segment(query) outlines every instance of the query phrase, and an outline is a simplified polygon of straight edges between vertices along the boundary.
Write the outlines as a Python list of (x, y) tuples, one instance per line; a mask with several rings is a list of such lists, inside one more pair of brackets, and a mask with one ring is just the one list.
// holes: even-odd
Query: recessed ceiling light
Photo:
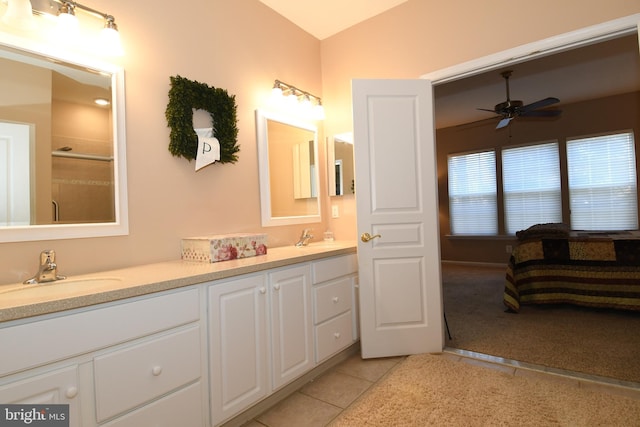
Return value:
[(94, 100), (95, 104), (102, 106), (105, 106), (110, 105), (110, 101), (108, 99), (102, 98), (97, 98), (95, 99)]

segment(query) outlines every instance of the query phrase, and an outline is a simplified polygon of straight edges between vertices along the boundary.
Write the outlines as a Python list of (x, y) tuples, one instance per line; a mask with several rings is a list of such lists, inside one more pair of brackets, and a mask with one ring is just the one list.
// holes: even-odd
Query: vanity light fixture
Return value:
[(293, 112), (315, 120), (325, 120), (324, 109), (322, 105), (321, 98), (310, 93), (302, 90), (292, 85), (279, 80), (275, 80), (271, 96), (271, 103), (277, 106), (284, 106)]
[(7, 7), (6, 12), (2, 18), (2, 22), (13, 27), (24, 30), (30, 30), (38, 28), (32, 15), (47, 16), (55, 16), (57, 20), (56, 29), (59, 36), (69, 40), (78, 37), (79, 23), (75, 12), (80, 10), (86, 13), (104, 19), (104, 27), (101, 31), (99, 43), (101, 51), (105, 54), (119, 57), (123, 52), (117, 25), (113, 16), (97, 10), (72, 0), (7, 0)]
[(75, 14), (75, 6), (70, 2), (63, 1), (58, 10), (57, 27), (56, 29), (59, 37), (69, 41), (72, 41), (79, 36), (79, 24), (78, 19)]
[(32, 12), (32, 8), (30, 0), (8, 0), (7, 10), (2, 18), (3, 23), (18, 29), (27, 30), (35, 29), (36, 25)]

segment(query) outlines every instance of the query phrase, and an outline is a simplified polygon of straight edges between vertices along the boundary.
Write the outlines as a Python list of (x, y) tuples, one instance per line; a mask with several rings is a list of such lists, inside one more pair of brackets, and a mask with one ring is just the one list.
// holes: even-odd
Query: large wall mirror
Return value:
[(354, 156), (353, 135), (352, 131), (347, 133), (337, 134), (327, 140), (328, 174), (328, 187), (330, 196), (339, 196), (355, 194), (355, 167)]
[(8, 242), (122, 235), (128, 233), (126, 185), (124, 110), (124, 78), (122, 69), (113, 65), (47, 53), (34, 43), (19, 43), (0, 33), (0, 169), (0, 242)]
[(321, 221), (318, 191), (318, 157), (317, 128), (312, 124), (279, 114), (258, 110), (256, 114), (256, 124), (258, 147), (262, 224), (264, 226), (271, 226), (317, 222)]

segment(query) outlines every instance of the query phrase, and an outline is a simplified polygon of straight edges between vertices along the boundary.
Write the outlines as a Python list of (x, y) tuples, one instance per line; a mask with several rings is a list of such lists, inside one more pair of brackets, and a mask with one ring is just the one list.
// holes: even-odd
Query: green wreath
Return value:
[(236, 153), (240, 150), (237, 144), (237, 125), (235, 96), (228, 95), (227, 90), (211, 87), (205, 84), (183, 78), (178, 75), (170, 77), (171, 87), (169, 94), (169, 101), (165, 113), (169, 128), (171, 128), (169, 150), (174, 156), (182, 156), (190, 161), (196, 158), (198, 146), (198, 138), (193, 126), (193, 109), (201, 109), (209, 112), (211, 116), (214, 135), (220, 143), (220, 163), (235, 163), (238, 158)]

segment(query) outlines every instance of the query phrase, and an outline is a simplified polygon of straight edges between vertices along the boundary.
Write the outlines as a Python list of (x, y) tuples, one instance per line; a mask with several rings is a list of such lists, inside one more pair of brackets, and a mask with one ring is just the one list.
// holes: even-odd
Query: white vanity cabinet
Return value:
[(270, 392), (269, 375), (267, 304), (267, 276), (261, 273), (230, 280), (209, 286), (209, 303), (208, 307), (209, 329), (210, 404), (212, 424), (216, 425), (249, 407), (263, 398)]
[(357, 260), (356, 255), (343, 255), (313, 262), (313, 297), (314, 319), (315, 361), (319, 363), (350, 345), (358, 339), (357, 316)]
[(277, 389), (305, 373), (314, 366), (313, 349), (313, 334), (311, 290), (311, 268), (308, 263), (298, 266), (285, 268), (273, 271), (268, 274), (268, 278), (270, 293), (270, 309), (272, 364), (272, 389)]
[(305, 374), (323, 361), (357, 341), (355, 302), (354, 294), (357, 277), (357, 259), (355, 255), (344, 255), (270, 270), (208, 285), (209, 301), (209, 349), (211, 417), (213, 425), (217, 425), (237, 415), (284, 386)]
[[(357, 262), (350, 243), (341, 246), (274, 249), (262, 264), (260, 259), (208, 265), (181, 263), (149, 266), (149, 282), (124, 289), (106, 289), (94, 294), (68, 295), (62, 284), (51, 284), (62, 293), (47, 301), (38, 301), (18, 307), (22, 312), (12, 318), (9, 307), (0, 310), (6, 321), (0, 322), (0, 404), (68, 404), (71, 427), (131, 427), (218, 426), (261, 402), (253, 411), (276, 401), (304, 382), (323, 372), (332, 363), (329, 359), (357, 340), (354, 286), (357, 279)], [(147, 268), (131, 271), (132, 277), (143, 277)]]
[[(199, 288), (193, 288), (127, 300), (92, 308), (65, 312), (0, 325), (0, 342), (6, 343), (0, 353), (0, 402), (5, 403), (68, 403), (70, 407), (70, 426), (119, 425), (140, 425), (140, 414), (149, 414), (178, 413), (179, 423), (171, 422), (171, 418), (154, 415), (158, 426), (173, 426), (188, 420), (194, 420), (187, 425), (203, 425), (206, 413), (203, 409), (203, 388), (201, 380), (201, 342)], [(186, 406), (176, 406), (174, 402), (181, 402)]]
[(49, 371), (25, 377), (0, 386), (0, 402), (4, 404), (69, 404), (69, 423), (70, 427), (81, 426), (80, 417), (80, 408), (78, 395), (79, 387), (78, 367), (76, 363), (53, 369)]
[(211, 396), (211, 418), (215, 425), (241, 412), (282, 386), (302, 375), (314, 366), (311, 307), (311, 268), (309, 263), (271, 270), (264, 273), (242, 277), (209, 286), (209, 317)]

